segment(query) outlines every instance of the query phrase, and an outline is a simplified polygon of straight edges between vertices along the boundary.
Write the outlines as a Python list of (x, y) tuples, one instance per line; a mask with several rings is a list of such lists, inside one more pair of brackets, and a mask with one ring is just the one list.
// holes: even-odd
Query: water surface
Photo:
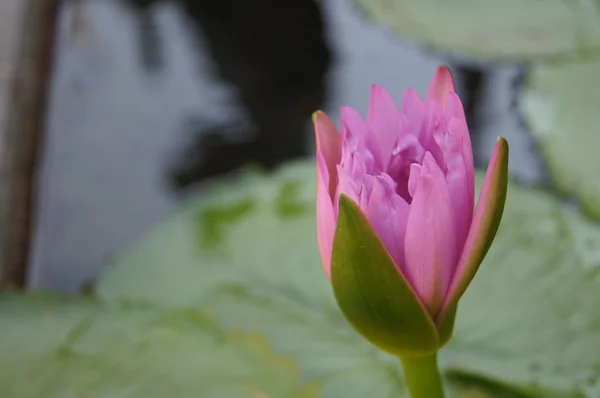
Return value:
[[(331, 62), (321, 86), (317, 79), (294, 82), (305, 75), (295, 71), (318, 66), (311, 55), (298, 57), (290, 71), (270, 70), (269, 58), (285, 57), (293, 41), (282, 33), (280, 38), (264, 36), (269, 21), (255, 21), (256, 28), (270, 44), (269, 57), (259, 52), (262, 47), (247, 52), (226, 29), (219, 31), (219, 22), (204, 18), (205, 30), (199, 29), (186, 17), (182, 6), (164, 3), (153, 10), (155, 25), (151, 30), (160, 43), (158, 54), (141, 51), (141, 47), (149, 45), (138, 29), (145, 26), (138, 13), (116, 1), (67, 2), (62, 9), (43, 158), (40, 171), (36, 232), (30, 269), (30, 283), (33, 287), (74, 292), (93, 279), (117, 256), (174, 211), (186, 191), (182, 189), (237, 162), (244, 163), (251, 154), (269, 164), (297, 155), (302, 142), (310, 149), (312, 135), (308, 117), (314, 108), (322, 108), (336, 118), (340, 105), (348, 105), (366, 113), (370, 83), (382, 84), (400, 101), (404, 88), (413, 87), (424, 95), (437, 64), (449, 62), (443, 55), (428, 53), (414, 43), (407, 42), (362, 17), (347, 0), (323, 0), (321, 10)], [(541, 178), (542, 170), (532, 151), (531, 143), (511, 109), (513, 81), (521, 70), (515, 65), (500, 65), (487, 68), (479, 106), (472, 116), (474, 140), (478, 159), (488, 159), (497, 135), (507, 135), (511, 144), (511, 168), (514, 175), (530, 182)], [(280, 92), (274, 78), (296, 88)], [(245, 138), (262, 136), (259, 147), (244, 142)], [(207, 145), (229, 141), (228, 150)]]

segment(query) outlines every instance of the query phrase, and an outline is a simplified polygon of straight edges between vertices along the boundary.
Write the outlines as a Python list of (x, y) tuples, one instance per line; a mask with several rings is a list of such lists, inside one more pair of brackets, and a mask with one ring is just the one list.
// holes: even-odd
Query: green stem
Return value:
[(412, 397), (413, 398), (444, 398), (442, 383), (437, 363), (437, 356), (435, 352), (433, 355), (422, 357), (400, 357), (404, 369), (405, 379)]

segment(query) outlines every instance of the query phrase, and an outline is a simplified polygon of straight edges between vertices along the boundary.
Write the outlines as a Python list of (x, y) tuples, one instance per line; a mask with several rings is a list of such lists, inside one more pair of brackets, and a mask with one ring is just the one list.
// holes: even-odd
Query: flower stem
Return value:
[(437, 363), (437, 354), (435, 353), (424, 357), (400, 357), (404, 369), (405, 379), (412, 397), (413, 398), (444, 398), (442, 383)]

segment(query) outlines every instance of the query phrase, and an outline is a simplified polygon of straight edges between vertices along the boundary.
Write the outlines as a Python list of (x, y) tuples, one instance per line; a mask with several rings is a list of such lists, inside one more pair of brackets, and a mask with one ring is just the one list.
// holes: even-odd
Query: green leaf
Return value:
[(397, 356), (428, 355), (437, 351), (439, 343), (437, 329), (427, 311), (406, 280), (401, 274), (369, 223), (357, 205), (342, 193), (339, 203), (339, 217), (333, 245), (331, 274), (333, 290), (339, 306), (350, 323), (367, 339), (380, 348)]
[(510, 184), (503, 220), (493, 245), (474, 279), (459, 303), (453, 338), (442, 351), (443, 365), (466, 374), (476, 374), (488, 379), (502, 379), (522, 391), (539, 388), (549, 389), (558, 397), (596, 397), (600, 392), (600, 355), (589, 347), (600, 347), (600, 313), (596, 307), (600, 297), (600, 233), (598, 226), (586, 220), (575, 210), (566, 206), (546, 193)]
[(196, 311), (166, 311), (153, 308), (132, 307), (109, 310), (91, 301), (83, 299), (64, 300), (46, 296), (27, 297), (2, 295), (0, 301), (0, 393), (3, 398), (124, 397), (130, 398), (199, 397), (229, 398), (258, 397), (313, 398), (318, 396), (318, 386), (300, 383), (293, 361), (273, 355), (263, 337), (235, 332), (224, 332), (211, 321)]
[[(258, 333), (266, 338), (277, 354), (289, 356), (297, 363), (302, 381), (319, 383), (322, 398), (407, 396), (397, 359), (373, 347), (348, 325), (337, 306), (331, 288), (321, 266), (316, 244), (314, 204), (314, 169), (312, 165), (289, 166), (268, 179), (255, 176), (220, 187), (216, 192), (193, 199), (176, 215), (144, 240), (105, 275), (98, 287), (98, 295), (109, 303), (136, 302), (156, 303), (169, 308), (199, 308), (213, 316), (220, 327)], [(446, 387), (456, 387), (456, 377), (468, 385), (457, 396), (477, 396), (482, 388), (485, 396), (499, 396), (480, 383), (503, 384), (514, 391), (505, 396), (540, 397), (597, 397), (600, 392), (600, 359), (594, 347), (600, 347), (600, 312), (597, 307), (600, 296), (600, 233), (597, 228), (547, 194), (511, 184), (501, 227), (487, 256), (459, 304), (453, 339), (439, 353), (440, 366), (451, 381)], [(202, 225), (203, 214), (213, 207), (235, 209), (243, 201), (253, 202), (252, 209), (228, 224), (218, 241), (207, 246), (203, 237), (210, 229)], [(297, 185), (296, 204), (305, 212), (287, 212), (276, 206), (284, 186)]]
[(600, 4), (596, 1), (532, 0), (418, 0), (354, 0), (355, 3), (377, 22), (382, 24), (403, 36), (420, 41), (433, 48), (446, 51), (459, 52), (492, 59), (509, 59), (526, 60), (569, 56), (600, 51)]
[(554, 64), (539, 64), (531, 69), (528, 76), (525, 89), (521, 95), (519, 105), (527, 124), (537, 140), (541, 151), (553, 179), (559, 189), (577, 198), (585, 211), (596, 218), (600, 218), (600, 189), (598, 148), (600, 148), (600, 120), (599, 116), (600, 92), (600, 82), (598, 78), (600, 70), (600, 57), (590, 59)]

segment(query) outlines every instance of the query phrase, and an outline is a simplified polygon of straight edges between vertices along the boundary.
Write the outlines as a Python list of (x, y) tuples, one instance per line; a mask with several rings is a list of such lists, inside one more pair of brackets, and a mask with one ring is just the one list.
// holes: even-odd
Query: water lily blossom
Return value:
[(506, 197), (508, 166), (508, 143), (502, 138), (498, 139), (475, 207), (475, 189), (472, 147), (462, 104), (456, 92), (449, 68), (440, 66), (435, 73), (425, 100), (410, 88), (403, 93), (401, 110), (384, 87), (373, 85), (366, 121), (356, 110), (346, 107), (341, 108), (341, 134), (327, 114), (319, 111), (313, 115), (317, 145), (317, 231), (319, 248), (324, 269), (331, 281), (336, 300), (347, 319), (364, 337), (380, 348), (399, 356), (419, 356), (433, 354), (451, 338), (458, 301), (471, 281), (490, 246), (500, 223)]

